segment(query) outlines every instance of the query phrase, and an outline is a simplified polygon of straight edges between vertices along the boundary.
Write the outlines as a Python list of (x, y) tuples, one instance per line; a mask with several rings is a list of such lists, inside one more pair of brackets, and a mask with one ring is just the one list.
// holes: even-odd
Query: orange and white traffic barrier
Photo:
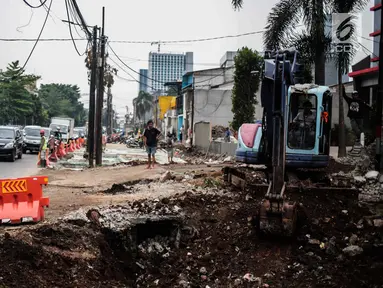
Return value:
[(73, 141), (71, 140), (69, 140), (69, 152), (74, 152), (74, 150)]
[(65, 146), (63, 142), (61, 142), (59, 146), (59, 155), (58, 153), (59, 158), (61, 158), (65, 156), (66, 154), (65, 150)]
[(0, 179), (0, 224), (15, 224), (33, 222), (38, 222), (44, 220), (44, 207), (49, 207), (49, 198), (43, 196), (42, 186), (48, 184), (48, 178), (45, 176), (39, 176), (37, 177), (28, 177), (9, 179)]
[(58, 146), (55, 146), (54, 150), (53, 148), (53, 152), (48, 158), (49, 160), (55, 162), (57, 161), (59, 157), (58, 156)]

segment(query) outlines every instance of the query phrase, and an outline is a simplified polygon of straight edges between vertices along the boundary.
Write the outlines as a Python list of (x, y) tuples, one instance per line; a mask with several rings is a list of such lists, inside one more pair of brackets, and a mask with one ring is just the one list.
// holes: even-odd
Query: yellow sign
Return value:
[(2, 181), (2, 192), (5, 193), (12, 193), (23, 192), (27, 192), (27, 185), (26, 180), (14, 180), (12, 181)]
[(158, 100), (160, 110), (159, 117), (162, 120), (164, 117), (165, 113), (175, 107), (176, 96), (159, 96), (159, 102)]

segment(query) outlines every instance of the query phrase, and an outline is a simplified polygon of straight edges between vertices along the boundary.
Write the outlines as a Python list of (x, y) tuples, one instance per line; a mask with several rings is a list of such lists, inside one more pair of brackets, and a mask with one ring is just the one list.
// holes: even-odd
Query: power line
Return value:
[(84, 31), (88, 36), (88, 38), (90, 38), (92, 37), (92, 33), (89, 31), (88, 26), (85, 21), (83, 16), (76, 1), (77, 0), (71, 0), (72, 2), (73, 7), (74, 5), (74, 9), (76, 12), (76, 14), (81, 23), (81, 26)]
[(67, 15), (68, 22), (70, 35), (75, 49), (77, 53), (79, 56), (83, 56), (86, 52), (86, 50), (81, 54), (78, 49), (74, 39), (73, 37), (71, 25), (71, 20), (69, 12), (69, 6), (68, 1), (71, 1), (69, 0), (65, 0), (66, 11)]
[[(164, 84), (168, 82), (169, 81), (164, 82), (160, 81), (157, 80), (140, 73), (141, 72), (138, 72), (133, 69), (122, 60), (116, 53), (110, 45), (108, 42), (108, 47), (110, 48), (112, 52), (122, 64), (128, 68), (128, 69), (137, 74), (152, 81), (163, 85)], [(206, 82), (223, 75), (225, 74), (225, 70), (223, 73), (216, 75), (208, 79), (203, 80), (198, 82), (195, 82), (195, 84), (200, 83)], [(226, 69), (231, 69), (235, 67), (230, 67)], [(137, 81), (140, 83), (137, 79), (136, 81)], [(153, 87), (152, 88), (153, 90)]]
[(128, 68), (128, 69), (137, 74), (148, 79), (158, 83), (164, 84), (166, 82), (161, 82), (151, 78), (145, 75), (138, 72), (133, 69), (122, 60), (116, 53), (110, 45), (108, 42), (108, 47), (110, 48), (112, 52), (122, 64)]
[[(84, 40), (88, 41), (87, 39), (83, 39), (81, 38), (77, 39), (67, 38), (49, 38), (47, 39), (39, 39), (39, 42), (56, 42), (73, 41), (73, 40), (80, 41), (84, 41)], [(0, 41), (5, 42), (34, 42), (38, 39), (32, 39), (10, 38), (0, 38)]]
[[(240, 37), (257, 34), (264, 32), (264, 30), (259, 30), (261, 31), (257, 31), (240, 34), (234, 35), (219, 36), (215, 37), (197, 39), (179, 40), (171, 40), (161, 41), (161, 43), (179, 43), (200, 42), (218, 40), (228, 38), (235, 38)], [(118, 40), (110, 40), (109, 43), (114, 43), (137, 44), (151, 44), (154, 42), (159, 42), (157, 41), (140, 41)], [(15, 42), (23, 42), (34, 41), (37, 39), (19, 38), (1, 38), (0, 41)], [(60, 41), (72, 41), (72, 39), (70, 38), (49, 38), (45, 39), (41, 39), (41, 41), (49, 42)], [(83, 41), (87, 39), (83, 39), (79, 38), (81, 39), (74, 39), (77, 41)]]
[(22, 1), (31, 8), (36, 9), (41, 7), (44, 6), (47, 1), (48, 0), (46, 0), (37, 6), (34, 6), (30, 4), (25, 0)]
[[(47, 13), (42, 27), (34, 45), (27, 58), (27, 59), (22, 68), (21, 71), (23, 71), (30, 59), (35, 49), (45, 27), (49, 14), (50, 9), (52, 5), (53, 0), (51, 0), (50, 4), (49, 5)], [(47, 0), (43, 3), (45, 4), (45, 3)], [(33, 7), (31, 8), (35, 8), (37, 7)], [(25, 1), (24, 1), (24, 2), (28, 3)], [(40, 6), (41, 7), (43, 4)]]
[(161, 42), (161, 44), (172, 43), (185, 43), (202, 42), (216, 40), (231, 38), (235, 38), (252, 35), (259, 34), (265, 32), (265, 30), (258, 30), (260, 31), (256, 31), (239, 34), (233, 35), (229, 35), (212, 37), (196, 39), (179, 40), (175, 40), (155, 41), (134, 41), (120, 40), (108, 41), (111, 43), (116, 43), (135, 44), (151, 44), (155, 42)]
[(120, 76), (115, 75), (119, 78), (124, 78), (122, 79), (130, 82), (133, 81), (143, 85), (154, 90), (156, 90), (155, 88), (149, 85), (138, 80), (128, 72), (115, 61), (112, 58), (108, 57), (108, 59), (109, 59), (118, 67), (129, 76), (133, 79), (131, 80), (127, 79)]
[(16, 30), (17, 31), (21, 33), (23, 32), (19, 29), (29, 26), (33, 17), (34, 13), (33, 9), (31, 7), (30, 11), (31, 9), (31, 14), (29, 20), (27, 24), (17, 27)]
[[(359, 45), (363, 48), (365, 48), (363, 49), (362, 49), (365, 53), (367, 56), (373, 55), (375, 57), (379, 57), (376, 55), (366, 47), (362, 44), (360, 43), (357, 44)], [(365, 49), (366, 50), (371, 54), (367, 54), (364, 50)]]

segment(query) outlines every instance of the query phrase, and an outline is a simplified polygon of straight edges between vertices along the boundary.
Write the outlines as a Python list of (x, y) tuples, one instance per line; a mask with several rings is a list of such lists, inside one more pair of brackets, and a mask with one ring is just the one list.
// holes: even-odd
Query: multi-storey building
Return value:
[(140, 69), (139, 71), (140, 75), (139, 80), (139, 91), (142, 91), (147, 92), (149, 90), (148, 87), (148, 69)]
[(193, 52), (186, 52), (185, 54), (173, 53), (169, 53), (149, 52), (149, 59), (148, 82), (149, 90), (156, 91), (161, 91), (162, 93), (166, 91), (164, 84), (168, 82), (173, 82), (182, 79), (183, 74), (188, 71), (192, 71), (193, 67)]

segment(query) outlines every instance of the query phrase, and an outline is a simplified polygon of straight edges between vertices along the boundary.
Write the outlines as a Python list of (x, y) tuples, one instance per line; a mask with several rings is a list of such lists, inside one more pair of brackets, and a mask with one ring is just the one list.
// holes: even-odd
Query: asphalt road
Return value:
[(29, 154), (23, 154), (22, 159), (18, 159), (14, 162), (8, 162), (7, 160), (0, 158), (0, 179), (9, 178), (15, 178), (29, 176), (33, 176), (37, 174), (39, 170), (37, 166), (37, 154)]

